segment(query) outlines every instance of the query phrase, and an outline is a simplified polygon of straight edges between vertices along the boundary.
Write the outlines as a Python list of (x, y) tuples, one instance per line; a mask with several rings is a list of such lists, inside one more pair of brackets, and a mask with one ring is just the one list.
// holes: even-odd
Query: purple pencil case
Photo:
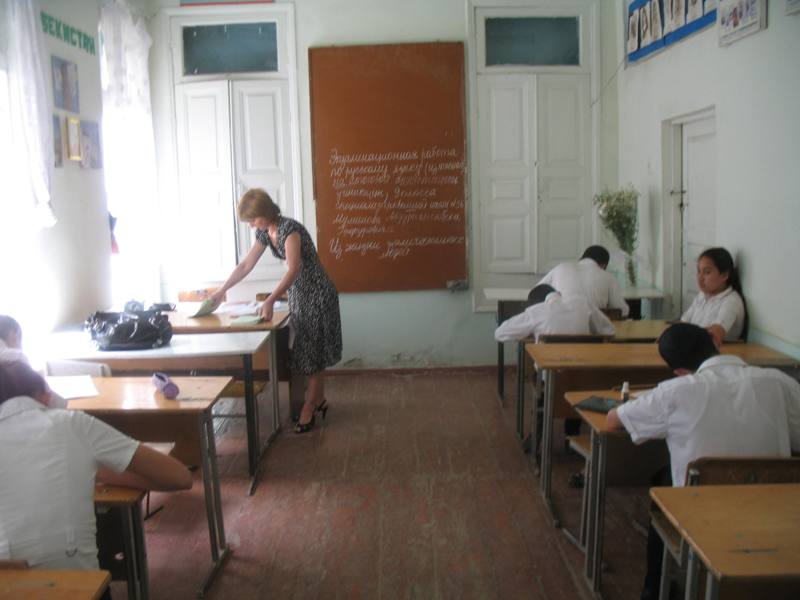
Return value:
[(160, 372), (153, 372), (152, 381), (156, 388), (160, 390), (166, 399), (176, 399), (179, 393), (179, 388), (170, 378), (167, 374)]

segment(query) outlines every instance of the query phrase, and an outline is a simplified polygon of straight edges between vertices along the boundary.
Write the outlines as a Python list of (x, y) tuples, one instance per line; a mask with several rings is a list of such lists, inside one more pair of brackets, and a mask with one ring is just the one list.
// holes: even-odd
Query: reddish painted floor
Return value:
[[(501, 598), (566, 599), (590, 597), (582, 577), (583, 555), (554, 529), (538, 493), (538, 482), (512, 431), (514, 398), (498, 403), (494, 371), (436, 372), (407, 375), (372, 374), (334, 375), (328, 379), (327, 397), (331, 406), (326, 421), (306, 435), (294, 435), (288, 425), (265, 455), (261, 468), (261, 482), (254, 496), (248, 496), (243, 420), (216, 421), (226, 535), (234, 552), (207, 594), (210, 599), (311, 598)], [(145, 523), (152, 600), (193, 598), (210, 561), (202, 488), (197, 471), (192, 491), (175, 494), (154, 494), (153, 502), (166, 508)], [(645, 523), (648, 505), (646, 489), (610, 490), (607, 498), (604, 597), (609, 600), (637, 598), (644, 567), (645, 538), (635, 529), (632, 519)], [(565, 485), (569, 475), (582, 467), (582, 459), (565, 454), (561, 437), (555, 440), (554, 496), (566, 526), (577, 531), (582, 493)], [(124, 583), (113, 583), (114, 599), (126, 598)], [(226, 401), (225, 411), (240, 409), (239, 402)], [(511, 372), (505, 389), (514, 391)], [(285, 402), (281, 414), (289, 418)]]

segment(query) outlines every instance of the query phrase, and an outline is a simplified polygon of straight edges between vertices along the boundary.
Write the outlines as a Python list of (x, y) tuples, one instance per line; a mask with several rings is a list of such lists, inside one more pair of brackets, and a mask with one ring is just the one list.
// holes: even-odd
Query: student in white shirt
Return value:
[[(778, 370), (751, 367), (735, 356), (719, 355), (710, 333), (701, 327), (680, 322), (668, 328), (659, 339), (659, 353), (678, 377), (661, 383), (652, 391), (608, 413), (607, 422), (610, 428), (625, 428), (635, 444), (655, 438), (665, 438), (671, 455), (671, 484), (678, 487), (685, 485), (687, 465), (695, 459), (710, 456), (790, 456), (792, 451), (800, 451), (800, 383)], [(651, 529), (648, 544), (648, 571), (642, 598), (657, 597), (663, 546), (658, 535)], [(668, 476), (662, 484), (670, 484)]]
[(22, 331), (18, 322), (10, 316), (0, 315), (0, 363), (22, 361), (28, 363), (27, 359), (21, 349), (22, 341)]
[(568, 296), (579, 294), (586, 296), (594, 305), (601, 309), (619, 309), (625, 318), (629, 313), (629, 307), (623, 296), (622, 291), (615, 277), (606, 271), (610, 258), (608, 251), (602, 246), (594, 245), (587, 248), (578, 262), (567, 262), (559, 264), (543, 277), (539, 283), (550, 285), (562, 294)]
[(699, 293), (689, 308), (681, 317), (681, 321), (698, 325), (707, 329), (718, 347), (725, 341), (746, 340), (748, 331), (748, 315), (739, 275), (731, 255), (724, 247), (707, 248), (697, 259), (697, 280)]
[(81, 411), (48, 409), (49, 391), (44, 379), (24, 363), (0, 363), (0, 559), (26, 560), (32, 568), (59, 569), (98, 569), (95, 535), (94, 498), (95, 477), (108, 483), (148, 489), (165, 490), (190, 489), (193, 477), (180, 462), (145, 446)]
[(520, 340), (532, 335), (538, 339), (541, 334), (600, 334), (613, 335), (615, 331), (612, 322), (583, 295), (564, 296), (548, 285), (539, 284), (529, 294), (529, 305), (523, 312), (504, 321), (495, 331), (495, 337), (498, 342)]

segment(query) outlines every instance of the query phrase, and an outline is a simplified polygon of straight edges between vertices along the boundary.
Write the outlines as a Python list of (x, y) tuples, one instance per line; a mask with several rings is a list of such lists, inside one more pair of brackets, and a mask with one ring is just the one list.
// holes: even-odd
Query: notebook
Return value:
[(596, 396), (590, 396), (574, 406), (577, 408), (606, 414), (612, 409), (617, 407), (621, 404), (615, 399)]
[(253, 325), (257, 324), (263, 320), (259, 315), (241, 315), (231, 320), (231, 325)]
[(218, 306), (211, 300), (207, 298), (208, 299), (203, 300), (198, 310), (195, 314), (191, 315), (191, 317), (200, 317), (208, 315), (214, 312)]

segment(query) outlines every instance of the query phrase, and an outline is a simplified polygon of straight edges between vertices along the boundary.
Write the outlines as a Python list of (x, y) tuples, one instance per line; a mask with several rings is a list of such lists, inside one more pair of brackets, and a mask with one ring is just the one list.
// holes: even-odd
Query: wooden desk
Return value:
[[(585, 552), (585, 575), (592, 591), (599, 594), (601, 586), (604, 526), (605, 496), (609, 472), (609, 448), (613, 445), (617, 455), (624, 458), (624, 472), (616, 474), (615, 483), (619, 485), (649, 485), (653, 474), (661, 467), (669, 464), (669, 454), (664, 440), (652, 440), (638, 446), (632, 443), (628, 434), (624, 429), (609, 429), (606, 424), (606, 414), (576, 409), (582, 420), (589, 425), (591, 436), (591, 452), (588, 461), (588, 477), (584, 485), (580, 541)], [(620, 391), (606, 389), (565, 393), (566, 400), (571, 407), (592, 395), (603, 397), (619, 398)]]
[[(226, 333), (264, 331), (271, 332), (269, 339), (269, 364), (264, 366), (268, 369), (272, 401), (272, 431), (263, 445), (259, 445), (259, 458), (280, 430), (279, 377), (282, 370), (279, 364), (279, 330), (287, 325), (289, 314), (288, 310), (275, 311), (272, 320), (246, 325), (232, 323), (238, 316), (227, 312), (217, 312), (201, 317), (192, 317), (199, 307), (200, 303), (180, 303), (177, 312), (165, 313), (169, 319), (175, 334)], [(288, 352), (288, 332), (282, 346)], [(220, 311), (233, 304), (227, 303), (220, 306)], [(290, 394), (292, 389), (291, 377), (287, 377), (290, 384)]]
[(24, 569), (22, 570), (0, 570), (0, 597), (4, 600), (30, 600), (34, 598), (38, 600), (98, 600), (107, 588), (110, 580), (110, 574), (106, 571), (81, 571)]
[[(536, 388), (544, 384), (544, 403), (541, 450), (541, 489), (546, 504), (553, 515), (555, 524), (560, 523), (551, 502), (552, 431), (554, 416), (565, 417), (574, 414), (570, 406), (563, 401), (556, 407), (556, 398), (563, 398), (565, 392), (614, 387), (627, 380), (633, 384), (642, 383), (655, 383), (674, 376), (659, 355), (656, 344), (538, 344), (528, 343), (525, 350), (536, 366)], [(796, 368), (799, 363), (796, 359), (760, 345), (736, 343), (722, 345), (722, 353), (736, 355), (749, 364), (757, 366), (788, 368)], [(532, 444), (534, 458), (538, 442), (537, 427), (538, 416), (534, 406), (532, 432)]]
[(206, 591), (229, 554), (229, 549), (226, 543), (212, 417), (212, 409), (223, 390), (231, 381), (231, 377), (175, 377), (174, 382), (180, 387), (180, 394), (177, 400), (168, 400), (155, 389), (149, 377), (93, 377), (93, 381), (98, 391), (98, 396), (70, 400), (68, 408), (87, 412), (140, 441), (161, 442), (179, 440), (193, 426), (201, 442), (201, 452), (200, 463), (202, 472), (206, 510), (210, 539), (212, 566), (201, 585), (201, 594)]
[(669, 325), (666, 321), (660, 320), (641, 320), (625, 319), (627, 320), (613, 321), (615, 333), (610, 342), (642, 343), (655, 342), (661, 334)]
[[(258, 465), (263, 454), (260, 442), (258, 407), (253, 390), (253, 357), (263, 349), (273, 335), (273, 331), (259, 330), (250, 332), (179, 334), (173, 336), (169, 345), (153, 349), (122, 351), (97, 351), (86, 332), (67, 332), (52, 334), (48, 340), (47, 358), (82, 360), (109, 364), (114, 373), (135, 374), (150, 374), (154, 371), (159, 371), (233, 375), (243, 377), (245, 385), (245, 410), (246, 414), (249, 468), (251, 478), (250, 495), (254, 492), (258, 479)], [(273, 403), (277, 404), (277, 392), (273, 397)]]
[[(98, 484), (95, 488), (94, 500), (96, 514), (111, 510), (119, 514), (122, 526), (122, 538), (124, 554), (124, 577), (115, 576), (116, 564), (105, 564), (101, 561), (101, 567), (108, 566), (113, 579), (125, 579), (127, 584), (128, 598), (139, 600), (149, 600), (149, 579), (141, 505), (141, 501), (145, 495), (144, 491), (127, 487)], [(98, 539), (99, 559), (103, 561), (105, 532), (101, 530), (102, 516), (98, 516)]]
[(697, 486), (678, 488), (652, 488), (650, 494), (652, 498), (690, 546), (686, 598), (694, 598), (697, 594), (698, 558), (708, 570), (706, 584), (706, 599), (717, 599), (721, 585), (743, 583), (754, 585), (755, 589), (767, 585), (783, 586), (779, 595), (759, 594), (763, 597), (800, 597), (800, 484), (778, 484), (774, 485), (712, 486)]

